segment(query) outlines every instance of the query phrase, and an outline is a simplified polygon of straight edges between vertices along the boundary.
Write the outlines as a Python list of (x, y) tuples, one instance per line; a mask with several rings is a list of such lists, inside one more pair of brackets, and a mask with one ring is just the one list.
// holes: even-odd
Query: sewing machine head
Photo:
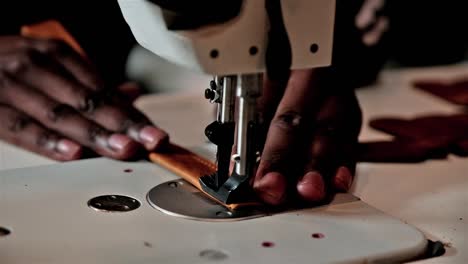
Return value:
[[(210, 23), (206, 25), (200, 25), (199, 21), (192, 21), (194, 26), (177, 24), (175, 20), (180, 19), (173, 11), (165, 10), (150, 0), (119, 0), (123, 14), (135, 37), (142, 46), (164, 58), (175, 63), (216, 76), (205, 93), (205, 97), (218, 105), (217, 120), (208, 126), (205, 132), (208, 138), (218, 146), (217, 157), (218, 172), (214, 175), (207, 175), (201, 178), (200, 182), (204, 191), (227, 204), (241, 201), (250, 190), (248, 185), (262, 148), (259, 132), (261, 128), (261, 119), (256, 110), (256, 99), (261, 96), (262, 78), (261, 73), (266, 71), (272, 75), (294, 69), (310, 68), (328, 66), (331, 62), (335, 6), (335, 1), (325, 0), (256, 0), (246, 1), (236, 0), (241, 7), (237, 15), (232, 16), (236, 11), (228, 12), (231, 17), (221, 23)], [(229, 170), (231, 160), (235, 162), (232, 174)], [(226, 5), (222, 8), (235, 7), (237, 5)], [(232, 148), (236, 144), (235, 154), (232, 155)]]

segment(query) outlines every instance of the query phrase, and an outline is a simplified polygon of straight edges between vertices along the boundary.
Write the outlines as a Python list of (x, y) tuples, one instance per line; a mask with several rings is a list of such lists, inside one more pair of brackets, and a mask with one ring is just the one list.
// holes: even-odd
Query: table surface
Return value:
[[(450, 155), (447, 160), (430, 161), (416, 164), (377, 164), (363, 163), (359, 164), (356, 178), (350, 191), (367, 203), (418, 228), (430, 239), (443, 241), (447, 246), (447, 252), (443, 257), (421, 261), (417, 263), (468, 263), (468, 257), (468, 175), (468, 160)], [(381, 75), (379, 82), (375, 85), (358, 90), (358, 95), (364, 114), (364, 124), (360, 138), (364, 140), (386, 139), (390, 136), (371, 129), (366, 125), (371, 118), (386, 116), (411, 117), (431, 113), (453, 113), (460, 110), (459, 106), (454, 105), (412, 88), (410, 84), (417, 79), (427, 78), (450, 79), (463, 75), (468, 76), (468, 65), (463, 64), (445, 67), (399, 69), (385, 70)], [(190, 148), (202, 145), (206, 142), (203, 132), (206, 125), (212, 121), (213, 109), (203, 98), (202, 92), (196, 93), (192, 92), (178, 94), (145, 96), (137, 101), (137, 106), (149, 115), (154, 122), (168, 131), (173, 141)], [(48, 164), (55, 162), (0, 142), (0, 166), (1, 170)], [(207, 84), (200, 84), (203, 88)]]

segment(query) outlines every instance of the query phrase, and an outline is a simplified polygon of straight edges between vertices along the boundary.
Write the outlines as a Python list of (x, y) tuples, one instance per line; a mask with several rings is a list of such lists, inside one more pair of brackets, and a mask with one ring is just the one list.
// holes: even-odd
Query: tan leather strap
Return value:
[(263, 205), (259, 202), (255, 202), (232, 204), (225, 204), (203, 191), (199, 182), (199, 178), (205, 175), (210, 175), (216, 172), (216, 165), (210, 161), (188, 150), (176, 145), (172, 144), (168, 147), (168, 150), (161, 153), (150, 153), (150, 160), (176, 174), (183, 178), (211, 198), (222, 205), (231, 210), (235, 210), (244, 207), (259, 206)]
[(159, 165), (167, 169), (181, 177), (196, 187), (201, 190), (201, 187), (199, 182), (199, 178), (204, 175), (210, 175), (216, 172), (216, 165), (210, 161), (196, 154), (177, 145), (171, 144), (168, 148), (164, 153), (150, 153), (150, 160)]

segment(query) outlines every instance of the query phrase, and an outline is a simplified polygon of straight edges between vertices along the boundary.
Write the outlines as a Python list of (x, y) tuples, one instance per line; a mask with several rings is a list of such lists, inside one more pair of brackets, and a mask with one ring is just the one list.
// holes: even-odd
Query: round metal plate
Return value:
[(134, 210), (140, 207), (140, 202), (136, 199), (131, 197), (119, 195), (104, 195), (93, 198), (88, 201), (88, 206), (96, 210), (106, 212), (126, 212)]
[(171, 181), (160, 184), (149, 191), (147, 198), (151, 206), (164, 213), (174, 216), (196, 220), (209, 221), (236, 221), (260, 217), (266, 215), (266, 213), (254, 208), (248, 208), (232, 211), (219, 204), (208, 197), (194, 186), (184, 180), (180, 179), (180, 180)]

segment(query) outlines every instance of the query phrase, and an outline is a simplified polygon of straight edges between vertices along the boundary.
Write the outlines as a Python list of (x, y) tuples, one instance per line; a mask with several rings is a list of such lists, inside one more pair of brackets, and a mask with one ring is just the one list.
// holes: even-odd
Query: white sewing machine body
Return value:
[[(154, 186), (177, 177), (150, 162), (122, 162), (100, 158), (60, 164), (4, 171), (0, 175), (0, 224), (11, 231), (10, 235), (0, 238), (0, 259), (2, 264), (21, 263), (175, 263), (258, 263), (273, 264), (296, 263), (372, 263), (393, 263), (414, 258), (424, 252), (427, 240), (420, 231), (377, 210), (349, 194), (340, 194), (331, 205), (294, 211), (243, 221), (217, 223), (191, 220), (167, 215), (151, 207), (146, 200), (147, 193)], [(102, 195), (123, 195), (135, 198), (141, 203), (141, 207), (129, 212), (101, 212), (89, 207), (88, 202), (91, 198)]]
[[(205, 26), (195, 30), (169, 30), (162, 9), (148, 0), (118, 0), (122, 12), (136, 39), (142, 46), (156, 54), (172, 62), (212, 75), (232, 75), (263, 72), (265, 68), (265, 52), (267, 44), (267, 35), (269, 28), (264, 0), (255, 0), (243, 1), (243, 6), (239, 15), (225, 23)], [(312, 1), (296, 0), (281, 0), (283, 18), (291, 46), (292, 56), (292, 69), (311, 68), (331, 65), (331, 61), (333, 37), (335, 6), (335, 1), (329, 0), (316, 0)], [(252, 55), (250, 51), (252, 47), (256, 48), (256, 53)], [(214, 51), (218, 56), (211, 56)]]

